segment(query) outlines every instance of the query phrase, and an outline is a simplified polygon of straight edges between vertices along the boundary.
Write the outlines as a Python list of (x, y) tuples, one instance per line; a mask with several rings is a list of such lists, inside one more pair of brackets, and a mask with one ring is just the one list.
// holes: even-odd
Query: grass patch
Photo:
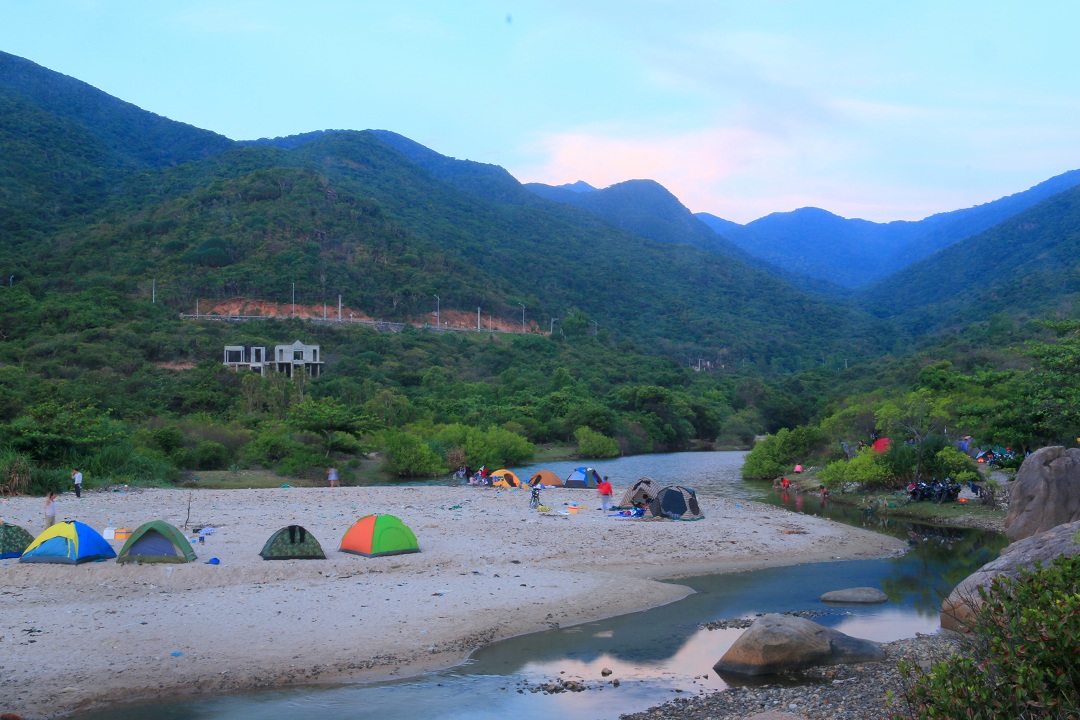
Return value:
[(223, 470), (221, 471), (200, 471), (185, 479), (181, 483), (182, 487), (200, 489), (252, 489), (279, 488), (285, 484), (295, 487), (321, 487), (327, 484), (325, 480), (316, 481), (280, 476), (272, 471), (264, 470)]

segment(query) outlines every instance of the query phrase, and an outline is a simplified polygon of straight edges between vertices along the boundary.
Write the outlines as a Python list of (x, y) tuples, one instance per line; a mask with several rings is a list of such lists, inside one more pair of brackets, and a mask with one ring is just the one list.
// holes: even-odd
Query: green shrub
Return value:
[(815, 428), (801, 426), (792, 431), (784, 427), (774, 435), (770, 435), (756, 444), (747, 456), (742, 471), (743, 477), (747, 479), (772, 479), (791, 472), (795, 464), (812, 455), (821, 443), (822, 437), (820, 431)]
[(1015, 720), (1027, 718), (1046, 718), (1062, 720), (1080, 715), (1080, 588), (1080, 556), (1057, 558), (1048, 566), (1021, 572), (1016, 579), (996, 578), (988, 589), (978, 589), (983, 602), (974, 620), (964, 651), (932, 666), (925, 674), (901, 663), (901, 674), (911, 682), (903, 694), (911, 712), (910, 717), (918, 720), (968, 718), (987, 720)]
[(881, 456), (870, 448), (865, 448), (849, 461), (842, 460), (829, 464), (819, 472), (818, 476), (822, 483), (831, 488), (843, 489), (845, 485), (853, 484), (865, 489), (875, 489), (892, 486), (893, 482), (889, 470)]
[(228, 449), (221, 443), (210, 441), (199, 442), (194, 451), (196, 465), (196, 469), (203, 470), (216, 470), (225, 469), (231, 463), (231, 459)]
[[(74, 490), (70, 470), (53, 468), (47, 468), (30, 465), (30, 493), (44, 495), (51, 491), (58, 493)], [(84, 488), (91, 488), (91, 478), (84, 478)]]
[(311, 478), (322, 477), (326, 467), (326, 458), (320, 451), (306, 448), (297, 451), (281, 459), (275, 466), (276, 472), (281, 475), (299, 478)]
[(307, 451), (307, 446), (289, 438), (284, 433), (274, 433), (260, 436), (243, 447), (240, 452), (240, 460), (249, 465), (256, 465), (269, 468), (274, 466), (285, 458), (296, 453)]
[(386, 434), (383, 441), (385, 456), (385, 465), (388, 471), (402, 477), (409, 477), (444, 474), (447, 470), (442, 458), (416, 435), (406, 432), (391, 431)]
[(615, 440), (593, 430), (588, 427), (582, 426), (577, 429), (574, 434), (578, 444), (578, 454), (583, 457), (590, 458), (611, 458), (619, 455), (619, 446)]

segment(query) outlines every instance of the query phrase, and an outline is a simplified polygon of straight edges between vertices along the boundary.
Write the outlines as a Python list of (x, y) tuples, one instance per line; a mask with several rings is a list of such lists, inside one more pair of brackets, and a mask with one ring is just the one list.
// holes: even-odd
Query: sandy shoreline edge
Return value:
[[(679, 600), (691, 590), (663, 579), (832, 560), (875, 558), (904, 551), (899, 539), (745, 500), (702, 499), (706, 519), (694, 522), (618, 520), (599, 512), (594, 490), (547, 490), (543, 500), (558, 510), (567, 501), (588, 508), (572, 515), (529, 512), (527, 491), (461, 487), (370, 487), (209, 491), (167, 490), (85, 493), (81, 500), (65, 494), (58, 502), (58, 519), (77, 519), (100, 530), (108, 524), (132, 528), (155, 518), (183, 527), (214, 527), (195, 564), (160, 566), (93, 563), (76, 566), (0, 562), (0, 712), (15, 712), (29, 719), (58, 717), (116, 703), (284, 685), (383, 679), (412, 675), (459, 663), (476, 647), (499, 639), (633, 612)], [(357, 518), (373, 512), (395, 514), (415, 531), (422, 553), (369, 559), (336, 551), (342, 535)], [(288, 524), (303, 524), (324, 545), (327, 561), (264, 561), (258, 553), (271, 533)], [(19, 497), (0, 500), (0, 517), (38, 534), (43, 527), (43, 499)]]

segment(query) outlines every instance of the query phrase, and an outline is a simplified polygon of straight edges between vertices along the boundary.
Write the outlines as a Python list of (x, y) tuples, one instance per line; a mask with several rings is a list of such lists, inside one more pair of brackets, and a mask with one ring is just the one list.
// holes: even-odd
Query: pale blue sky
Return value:
[(600, 188), (627, 179), (650, 178), (662, 183), (689, 207), (740, 222), (808, 205), (877, 221), (911, 219), (994, 200), (1080, 166), (1080, 66), (1075, 47), (1080, 5), (1075, 1), (770, 0), (448, 0), (424, 2), (404, 0), (0, 0), (0, 49), (80, 79), (145, 109), (241, 140), (333, 128), (393, 130), (448, 156), (502, 165), (520, 180), (558, 184), (582, 179)]

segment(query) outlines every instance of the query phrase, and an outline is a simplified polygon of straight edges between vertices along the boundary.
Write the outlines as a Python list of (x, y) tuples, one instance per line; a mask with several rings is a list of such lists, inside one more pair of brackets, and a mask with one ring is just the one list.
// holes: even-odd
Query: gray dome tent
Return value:
[(694, 520), (703, 519), (704, 515), (701, 510), (694, 490), (681, 486), (668, 486), (660, 490), (656, 498), (649, 504), (649, 513), (655, 517), (679, 520)]

